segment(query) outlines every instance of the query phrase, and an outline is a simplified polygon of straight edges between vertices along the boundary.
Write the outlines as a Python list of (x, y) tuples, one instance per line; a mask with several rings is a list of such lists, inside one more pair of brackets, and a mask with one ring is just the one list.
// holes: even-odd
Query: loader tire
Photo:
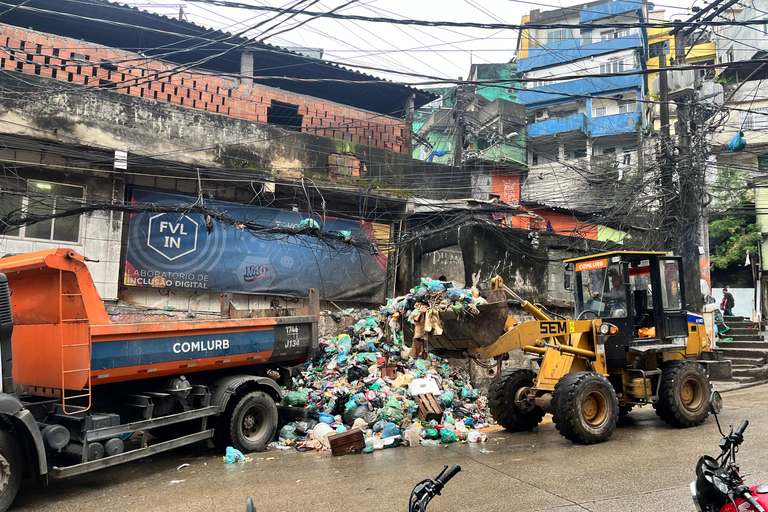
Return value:
[(502, 371), (500, 379), (494, 380), (489, 390), (489, 405), (493, 418), (506, 429), (513, 432), (530, 431), (540, 423), (545, 413), (543, 409), (537, 406), (520, 407), (515, 401), (516, 395), (527, 387), (532, 387), (536, 374), (530, 370), (518, 368), (513, 368)]
[(232, 411), (229, 423), (229, 437), (234, 447), (244, 453), (263, 451), (272, 440), (277, 430), (278, 418), (278, 411), (275, 402), (267, 393), (260, 391), (255, 391), (241, 397)]
[(618, 402), (614, 388), (604, 376), (594, 372), (573, 372), (562, 377), (555, 386), (552, 397), (551, 408), (554, 423), (561, 435), (575, 443), (592, 444), (606, 441), (614, 431), (617, 423), (619, 412)]
[(13, 435), (6, 431), (0, 431), (0, 510), (6, 510), (13, 502), (21, 484), (23, 467), (21, 449), (16, 439)]
[(663, 365), (659, 393), (659, 399), (654, 405), (657, 414), (663, 421), (676, 428), (684, 428), (696, 426), (702, 424), (709, 415), (708, 400), (711, 390), (711, 385), (704, 369), (700, 363), (689, 361), (673, 361)]

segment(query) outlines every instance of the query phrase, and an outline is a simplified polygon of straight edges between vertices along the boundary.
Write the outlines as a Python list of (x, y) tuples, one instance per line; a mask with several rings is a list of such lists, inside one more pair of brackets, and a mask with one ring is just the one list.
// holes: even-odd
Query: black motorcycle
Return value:
[(745, 419), (734, 432), (732, 425), (728, 434), (724, 434), (720, 426), (717, 414), (722, 411), (722, 398), (716, 390), (710, 397), (709, 407), (716, 420), (722, 438), (719, 444), (722, 453), (716, 458), (707, 455), (701, 456), (696, 465), (696, 479), (690, 485), (690, 490), (698, 512), (764, 512), (768, 504), (768, 485), (755, 486), (750, 488), (745, 485), (739, 473), (739, 466), (736, 462), (735, 457), (743, 440), (743, 435), (749, 423)]

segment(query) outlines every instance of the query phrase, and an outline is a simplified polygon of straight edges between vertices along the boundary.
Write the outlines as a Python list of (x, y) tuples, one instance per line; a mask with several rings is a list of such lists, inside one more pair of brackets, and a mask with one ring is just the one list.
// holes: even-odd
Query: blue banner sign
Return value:
[[(352, 300), (381, 303), (385, 298), (387, 257), (385, 252), (377, 248), (373, 224), (314, 215), (312, 219), (326, 232), (345, 232), (358, 243), (357, 247), (340, 240), (319, 240), (316, 236), (261, 232), (211, 220), (206, 226), (206, 219), (198, 214), (148, 212), (133, 214), (130, 220), (124, 284), (131, 286), (199, 290), (221, 292), (306, 297), (309, 288), (317, 288), (323, 300)], [(205, 206), (234, 219), (268, 228), (280, 227), (297, 228), (309, 215), (296, 212), (206, 199)], [(136, 189), (133, 193), (133, 202), (140, 204), (169, 205), (194, 204), (198, 198)]]

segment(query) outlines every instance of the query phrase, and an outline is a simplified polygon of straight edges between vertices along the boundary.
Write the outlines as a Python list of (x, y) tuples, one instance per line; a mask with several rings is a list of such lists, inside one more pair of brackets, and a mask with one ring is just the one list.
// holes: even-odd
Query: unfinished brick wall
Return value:
[(390, 150), (400, 153), (407, 153), (411, 134), (403, 120), (384, 116), (315, 98), (257, 85), (241, 84), (237, 78), (220, 77), (213, 72), (198, 70), (181, 70), (183, 66), (145, 58), (137, 54), (84, 42), (0, 24), (0, 68), (64, 81), (88, 87), (101, 88), (125, 94), (262, 123), (268, 123), (268, 109), (274, 101), (295, 105), (302, 117), (300, 131)]

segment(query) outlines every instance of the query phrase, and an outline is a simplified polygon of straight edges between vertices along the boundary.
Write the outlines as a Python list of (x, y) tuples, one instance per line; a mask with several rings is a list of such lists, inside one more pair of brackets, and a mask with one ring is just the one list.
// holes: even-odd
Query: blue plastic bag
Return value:
[(243, 462), (246, 460), (244, 455), (238, 450), (232, 447), (226, 447), (226, 454), (224, 458), (224, 462), (229, 464), (237, 462)]
[(728, 145), (731, 152), (738, 152), (743, 150), (746, 146), (746, 139), (744, 138), (744, 134), (741, 130), (729, 141)]
[(320, 413), (319, 416), (319, 422), (329, 424), (334, 423), (334, 420), (335, 421), (333, 416), (329, 414), (324, 413)]
[(337, 362), (338, 366), (343, 367), (347, 365), (348, 363), (348, 357), (346, 353), (340, 352), (337, 357)]
[(399, 428), (393, 423), (387, 422), (382, 431), (382, 438), (387, 438), (396, 436), (400, 434)]

